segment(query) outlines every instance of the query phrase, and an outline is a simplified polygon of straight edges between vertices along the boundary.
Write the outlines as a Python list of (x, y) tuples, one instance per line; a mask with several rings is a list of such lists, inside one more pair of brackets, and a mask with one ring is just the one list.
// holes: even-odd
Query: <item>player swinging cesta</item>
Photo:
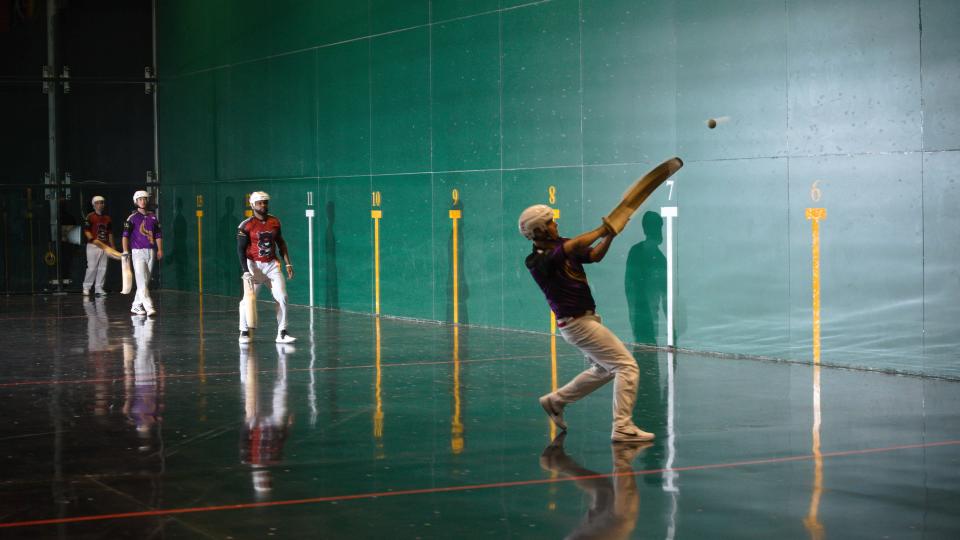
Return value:
[(615, 236), (623, 230), (631, 216), (658, 187), (683, 166), (682, 159), (675, 157), (662, 163), (632, 184), (617, 207), (603, 219), (602, 226), (571, 239), (560, 236), (552, 207), (540, 204), (529, 207), (521, 213), (518, 224), (520, 233), (533, 243), (533, 251), (526, 257), (525, 264), (546, 298), (557, 319), (557, 325), (564, 339), (584, 353), (591, 366), (562, 387), (541, 397), (539, 402), (552, 421), (562, 430), (568, 429), (562, 415), (565, 406), (581, 399), (610, 381), (614, 380), (612, 442), (636, 443), (654, 439), (654, 434), (643, 431), (633, 423), (632, 416), (639, 379), (639, 371), (636, 361), (616, 335), (602, 324), (601, 319), (595, 312), (595, 303), (583, 265), (598, 262), (604, 258)]
[(560, 236), (552, 207), (544, 205), (534, 205), (523, 211), (519, 219), (519, 230), (522, 235), (533, 242), (533, 251), (527, 257), (525, 263), (557, 318), (557, 324), (564, 339), (585, 354), (591, 366), (561, 388), (540, 398), (540, 404), (554, 423), (562, 430), (568, 429), (562, 415), (565, 406), (581, 399), (612, 380), (614, 380), (612, 442), (639, 442), (652, 440), (654, 436), (633, 424), (632, 415), (639, 379), (639, 371), (636, 361), (616, 335), (602, 324), (601, 319), (595, 312), (595, 304), (582, 264), (599, 262), (606, 254), (615, 235), (611, 229), (604, 225), (571, 239)]

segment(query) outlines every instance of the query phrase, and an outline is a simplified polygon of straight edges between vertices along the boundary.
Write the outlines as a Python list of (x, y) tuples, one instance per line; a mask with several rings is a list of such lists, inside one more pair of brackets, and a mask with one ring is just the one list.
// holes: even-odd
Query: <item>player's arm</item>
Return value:
[[(595, 229), (568, 240), (563, 244), (563, 248), (566, 255), (586, 253), (589, 262), (598, 262), (604, 257), (612, 241), (613, 236), (604, 224)], [(591, 247), (597, 240), (603, 238), (603, 241), (595, 247)]]
[(288, 277), (288, 279), (292, 279), (294, 274), (293, 267), (289, 254), (288, 248), (280, 228), (278, 226), (276, 241), (278, 252), (284, 262)]
[(280, 229), (278, 227), (277, 234), (275, 241), (277, 245), (278, 253), (286, 265), (293, 266), (289, 256), (288, 246), (287, 245)]
[(163, 252), (162, 231), (158, 220), (154, 220), (154, 238), (156, 242), (157, 248), (157, 252), (156, 254), (157, 260), (161, 260), (163, 256)]
[(247, 258), (246, 253), (247, 249), (250, 244), (250, 238), (248, 232), (242, 227), (237, 230), (237, 251), (240, 267), (241, 275), (249, 272), (249, 269), (247, 265)]
[(605, 256), (613, 240), (615, 235), (607, 231), (600, 242), (590, 250), (590, 262), (600, 262)]
[(92, 230), (91, 224), (89, 220), (89, 216), (85, 217), (82, 223), (82, 227), (83, 233), (86, 238), (88, 242), (92, 242), (94, 239), (91, 228)]
[(133, 228), (129, 218), (124, 221), (122, 236), (122, 243), (123, 253), (130, 253), (130, 242), (129, 237)]

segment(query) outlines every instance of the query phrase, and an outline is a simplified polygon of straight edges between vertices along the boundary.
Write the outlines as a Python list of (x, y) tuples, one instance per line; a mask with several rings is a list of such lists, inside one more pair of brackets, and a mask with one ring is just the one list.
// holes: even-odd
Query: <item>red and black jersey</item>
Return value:
[(85, 218), (83, 224), (83, 228), (85, 232), (89, 232), (94, 238), (103, 242), (108, 242), (108, 237), (111, 232), (112, 221), (109, 215), (105, 214), (98, 214), (95, 212), (90, 212)]
[(285, 246), (281, 233), (281, 224), (277, 218), (268, 214), (265, 221), (258, 220), (255, 216), (242, 221), (238, 228), (238, 239), (243, 240), (245, 236), (249, 242), (246, 246), (245, 255), (247, 259), (263, 262), (269, 262), (278, 258), (282, 254), (278, 250)]

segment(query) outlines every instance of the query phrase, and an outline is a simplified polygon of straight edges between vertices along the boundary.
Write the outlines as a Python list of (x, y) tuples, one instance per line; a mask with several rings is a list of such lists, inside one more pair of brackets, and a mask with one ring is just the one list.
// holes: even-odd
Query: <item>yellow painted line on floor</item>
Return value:
[(373, 421), (373, 433), (376, 441), (377, 453), (375, 457), (379, 460), (386, 456), (383, 451), (383, 433), (384, 417), (382, 397), (382, 384), (381, 345), (381, 320), (377, 317), (375, 320), (375, 409)]
[(818, 516), (823, 487), (823, 455), (821, 449), (820, 431), (821, 423), (820, 394), (821, 330), (820, 238), (819, 223), (827, 217), (826, 208), (807, 208), (805, 213), (806, 219), (811, 221), (812, 303), (813, 335), (813, 361), (814, 365), (813, 398), (812, 452), (814, 463), (814, 481), (808, 513), (803, 522), (810, 535), (811, 540), (822, 540), (825, 535), (824, 527)]
[(822, 540), (825, 536), (825, 529), (818, 516), (823, 489), (823, 457), (821, 449), (820, 369), (820, 365), (815, 364), (813, 368), (813, 404), (812, 453), (814, 460), (814, 478), (810, 504), (807, 516), (803, 522), (809, 533), (811, 540)]
[(461, 454), (465, 446), (464, 429), (461, 417), (462, 405), (460, 391), (460, 369), (459, 346), (459, 327), (453, 326), (453, 386), (454, 408), (451, 423), (451, 450), (453, 454)]

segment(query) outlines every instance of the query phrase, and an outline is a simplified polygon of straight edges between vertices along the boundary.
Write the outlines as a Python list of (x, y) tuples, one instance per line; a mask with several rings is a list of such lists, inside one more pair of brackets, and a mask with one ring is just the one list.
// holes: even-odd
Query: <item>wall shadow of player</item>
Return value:
[(642, 217), (642, 226), (645, 236), (644, 240), (632, 246), (627, 257), (625, 277), (625, 285), (630, 323), (635, 343), (655, 345), (658, 337), (660, 314), (666, 314), (666, 259), (660, 248), (663, 241), (663, 218), (658, 214), (648, 210)]
[[(85, 271), (85, 247), (82, 251), (79, 246), (67, 240), (63, 232), (79, 225), (79, 221), (75, 214), (80, 212), (78, 203), (60, 196), (58, 207), (61, 232), (57, 237), (60, 245), (59, 278), (57, 274), (56, 258), (53, 259), (53, 264), (48, 266), (48, 282), (52, 284), (57, 279), (70, 280), (70, 290), (77, 289), (82, 282)], [(49, 251), (56, 254), (55, 247), (51, 241)], [(69, 288), (64, 284), (64, 290)]]
[(339, 281), (337, 267), (336, 239), (334, 226), (336, 214), (335, 204), (332, 200), (327, 202), (325, 207), (326, 217), (326, 225), (324, 239), (325, 290), (325, 295), (324, 306), (328, 308), (337, 309), (340, 307), (339, 302)]
[(184, 203), (183, 198), (178, 196), (174, 202), (175, 207), (174, 211), (173, 228), (173, 252), (167, 260), (172, 261), (175, 278), (175, 283), (180, 286), (184, 286), (189, 278), (188, 273), (187, 260), (192, 259), (187, 252), (187, 222), (183, 212)]
[(640, 496), (632, 464), (633, 460), (651, 447), (653, 443), (611, 444), (613, 471), (609, 476), (587, 469), (566, 454), (562, 444), (567, 432), (563, 432), (545, 448), (540, 458), (540, 464), (543, 469), (573, 478), (575, 485), (589, 497), (589, 508), (576, 528), (568, 534), (565, 538), (597, 538), (612, 539), (629, 538), (636, 527), (639, 513)]
[[(469, 314), (467, 306), (467, 301), (469, 297), (469, 289), (465, 277), (465, 268), (468, 262), (467, 251), (464, 244), (465, 229), (469, 226), (463, 218), (458, 219), (457, 236), (458, 257), (457, 264), (458, 306), (458, 323), (463, 324), (469, 324)], [(451, 259), (448, 266), (446, 290), (448, 300), (445, 311), (447, 322), (453, 322), (453, 260)], [(451, 233), (447, 237), (447, 252), (452, 258), (453, 240)], [(461, 211), (461, 216), (466, 214), (464, 210), (465, 206), (461, 200), (450, 209)]]
[[(655, 212), (647, 211), (642, 218), (642, 228), (646, 238), (630, 248), (626, 264), (625, 283), (629, 316), (634, 343), (633, 352), (641, 372), (635, 409), (636, 422), (646, 429), (660, 435), (665, 434), (667, 425), (666, 412), (666, 391), (661, 380), (659, 352), (651, 347), (657, 345), (661, 313), (666, 317), (666, 258), (660, 248), (663, 241), (663, 218)], [(663, 467), (662, 456), (657, 452), (647, 452), (644, 457), (645, 468), (652, 469)], [(657, 475), (649, 475), (644, 477), (646, 483), (658, 483), (662, 479)]]
[(223, 211), (218, 223), (217, 231), (218, 237), (216, 242), (217, 248), (217, 261), (213, 262), (220, 286), (224, 288), (223, 293), (232, 296), (241, 296), (241, 284), (237, 254), (236, 233), (237, 227), (244, 218), (237, 215), (236, 200), (228, 195), (224, 200)]

